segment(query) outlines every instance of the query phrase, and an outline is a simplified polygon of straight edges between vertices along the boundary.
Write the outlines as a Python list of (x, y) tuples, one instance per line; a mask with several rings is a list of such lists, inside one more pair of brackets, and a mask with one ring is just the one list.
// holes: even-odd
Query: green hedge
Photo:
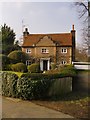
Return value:
[[(27, 100), (47, 98), (50, 94), (50, 96), (53, 95), (60, 95), (60, 94), (69, 92), (71, 87), (71, 82), (67, 82), (69, 81), (71, 81), (71, 77), (66, 77), (64, 74), (45, 74), (39, 73), (23, 74), (19, 79), (18, 76), (16, 74), (12, 73), (4, 72), (2, 72), (0, 73), (2, 77), (2, 95), (6, 96), (22, 98), (23, 99), (29, 99)], [(64, 89), (67, 87), (69, 89)], [(59, 92), (59, 90), (61, 91), (63, 92)], [(70, 78), (70, 80), (68, 79)]]
[(28, 66), (28, 72), (31, 73), (39, 73), (40, 71), (40, 64), (36, 63), (34, 63)]
[(23, 63), (19, 63), (11, 65), (11, 67), (12, 71), (19, 72), (27, 72), (27, 66)]
[(51, 81), (52, 80), (47, 81), (49, 80), (41, 80), (39, 81), (35, 80), (31, 80), (29, 77), (28, 79), (25, 77), (23, 77), (19, 79), (17, 83), (18, 95), (19, 98), (31, 100), (34, 99), (39, 99), (48, 97), (48, 93)]
[(17, 97), (17, 84), (18, 76), (16, 74), (12, 73), (4, 72), (2, 72), (0, 73), (2, 77), (2, 95), (10, 97)]
[(13, 64), (21, 62), (25, 63), (28, 58), (29, 60), (29, 58), (28, 54), (25, 53), (19, 50), (14, 50), (16, 51), (12, 51), (12, 52), (8, 54), (8, 56), (10, 59), (10, 63)]

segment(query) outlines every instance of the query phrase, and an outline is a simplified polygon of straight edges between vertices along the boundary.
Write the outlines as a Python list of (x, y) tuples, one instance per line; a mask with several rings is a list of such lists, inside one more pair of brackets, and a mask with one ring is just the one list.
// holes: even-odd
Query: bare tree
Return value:
[(78, 9), (79, 17), (83, 22), (83, 30), (82, 28), (83, 32), (82, 31), (83, 34), (83, 43), (84, 49), (88, 50), (88, 54), (90, 55), (89, 53), (90, 49), (90, 0), (80, 0), (82, 1), (79, 0), (79, 2), (75, 2), (75, 6), (76, 5)]

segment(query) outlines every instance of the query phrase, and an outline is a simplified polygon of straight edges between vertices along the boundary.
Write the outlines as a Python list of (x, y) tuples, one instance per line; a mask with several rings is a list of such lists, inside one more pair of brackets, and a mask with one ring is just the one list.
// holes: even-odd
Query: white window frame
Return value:
[(42, 48), (41, 51), (41, 53), (49, 53), (49, 50), (45, 48)]
[(62, 60), (61, 63), (63, 65), (64, 65), (68, 63), (64, 60)]
[(29, 48), (27, 48), (26, 51), (26, 53), (31, 53), (31, 49)]
[(26, 65), (28, 65), (26, 66), (31, 65), (31, 61), (30, 60), (26, 60)]
[(61, 53), (67, 53), (67, 48), (61, 48)]

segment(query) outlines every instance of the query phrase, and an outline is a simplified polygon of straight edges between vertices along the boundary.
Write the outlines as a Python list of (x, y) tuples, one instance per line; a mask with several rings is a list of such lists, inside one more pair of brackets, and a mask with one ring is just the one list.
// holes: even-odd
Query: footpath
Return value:
[(18, 99), (12, 98), (2, 97), (2, 118), (73, 118), (72, 116), (65, 114), (61, 112), (56, 111), (42, 106), (37, 105), (29, 101), (25, 101)]

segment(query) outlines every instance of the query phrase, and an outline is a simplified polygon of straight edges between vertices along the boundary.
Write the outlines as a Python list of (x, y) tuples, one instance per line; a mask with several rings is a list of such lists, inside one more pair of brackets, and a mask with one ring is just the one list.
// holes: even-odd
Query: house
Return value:
[(23, 33), (23, 38), (22, 51), (27, 53), (30, 57), (31, 58), (26, 61), (26, 65), (29, 65), (35, 62), (37, 63), (38, 61), (40, 64), (40, 68), (42, 71), (47, 70), (49, 70), (51, 65), (51, 64), (56, 63), (57, 65), (64, 64), (72, 64), (72, 61), (75, 61), (75, 33), (74, 26), (73, 24), (71, 32), (67, 33), (62, 33), (46, 34), (31, 34), (29, 33), (27, 28), (25, 28), (25, 31)]

